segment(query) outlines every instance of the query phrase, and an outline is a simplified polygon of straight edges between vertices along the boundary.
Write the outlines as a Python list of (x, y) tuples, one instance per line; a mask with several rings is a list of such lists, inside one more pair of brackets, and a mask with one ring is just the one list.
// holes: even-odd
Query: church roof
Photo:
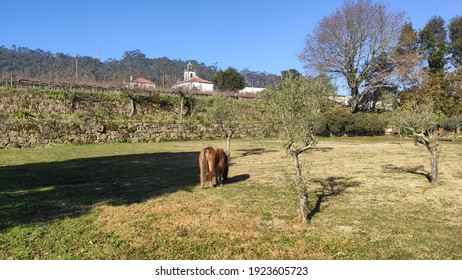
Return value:
[(213, 82), (206, 80), (196, 76), (197, 77), (194, 77), (183, 82), (184, 83), (193, 83), (195, 82), (200, 83), (204, 83), (213, 84)]

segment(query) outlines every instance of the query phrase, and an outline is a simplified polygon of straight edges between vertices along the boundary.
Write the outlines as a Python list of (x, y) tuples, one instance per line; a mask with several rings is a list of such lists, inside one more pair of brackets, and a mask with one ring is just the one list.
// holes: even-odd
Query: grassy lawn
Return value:
[(302, 155), (303, 170), (310, 189), (311, 211), (309, 224), (297, 224), (297, 199), (291, 184), (294, 173), (291, 161), (278, 140), (232, 140), (230, 183), (214, 189), (200, 189), (197, 159), (199, 150), (208, 145), (224, 147), (226, 141), (197, 141), (187, 142), (58, 146), (40, 149), (0, 150), (0, 259), (462, 259), (462, 147), (462, 143), (443, 142), (439, 185), (433, 186), (427, 179), (430, 170), (429, 155), (425, 148), (406, 140), (401, 146), (396, 138), (320, 138), (317, 150)]

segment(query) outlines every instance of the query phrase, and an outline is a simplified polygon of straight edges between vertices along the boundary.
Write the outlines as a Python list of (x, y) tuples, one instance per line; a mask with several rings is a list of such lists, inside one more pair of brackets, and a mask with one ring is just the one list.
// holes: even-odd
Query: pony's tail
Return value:
[(207, 156), (207, 151), (204, 151), (201, 156), (200, 161), (200, 167), (201, 175), (200, 173), (201, 179), (201, 185), (203, 188), (205, 183), (206, 185), (207, 180), (208, 171)]

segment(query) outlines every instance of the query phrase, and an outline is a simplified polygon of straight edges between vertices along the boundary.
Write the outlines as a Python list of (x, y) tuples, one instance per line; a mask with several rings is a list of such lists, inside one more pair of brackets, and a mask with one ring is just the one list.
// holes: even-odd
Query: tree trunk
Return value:
[(229, 131), (228, 130), (227, 137), (227, 141), (226, 154), (228, 157), (229, 159), (230, 155), (230, 146), (231, 138), (233, 134), (233, 132)]
[(71, 113), (74, 113), (76, 107), (77, 97), (77, 93), (75, 92), (73, 92), (71, 96), (70, 103), (71, 101), (70, 107)]
[(358, 111), (358, 104), (357, 99), (356, 97), (352, 97), (351, 102), (351, 106), (350, 111), (351, 109), (351, 113), (357, 113)]
[(63, 103), (64, 107), (64, 115), (66, 115), (66, 92), (64, 92), (64, 101), (63, 99), (64, 105)]
[(291, 154), (293, 158), (294, 164), (296, 171), (298, 180), (297, 187), (297, 193), (299, 197), (299, 207), (298, 211), (299, 217), (300, 222), (305, 222), (307, 218), (308, 214), (308, 193), (307, 188), (304, 182), (299, 162), (298, 154), (296, 151), (292, 151)]
[(359, 90), (357, 87), (353, 86), (350, 85), (351, 99), (351, 113), (357, 113), (359, 110), (359, 103), (360, 101)]
[(134, 116), (136, 113), (136, 104), (133, 96), (130, 96), (130, 100), (131, 108), (130, 117)]
[(180, 110), (180, 116), (183, 117), (184, 100), (185, 96), (183, 95), (181, 95)]
[(431, 170), (430, 179), (431, 183), (436, 184), (438, 183), (438, 169), (439, 155), (441, 151), (441, 147), (436, 138), (430, 138), (421, 133), (420, 134), (414, 133), (415, 141), (418, 143), (425, 145), (429, 152), (430, 152), (430, 156)]
[(437, 143), (430, 148), (430, 152), (431, 156), (430, 155), (431, 167), (431, 181), (433, 184), (437, 184), (438, 182), (438, 166), (440, 150), (441, 150), (439, 144)]

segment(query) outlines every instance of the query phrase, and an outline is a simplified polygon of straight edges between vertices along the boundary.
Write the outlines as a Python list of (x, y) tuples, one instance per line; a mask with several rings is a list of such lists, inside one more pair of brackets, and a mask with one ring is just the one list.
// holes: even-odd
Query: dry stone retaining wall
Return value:
[(235, 138), (249, 138), (270, 136), (274, 133), (260, 122), (251, 122), (227, 124), (207, 123), (197, 121), (175, 120), (164, 121), (104, 120), (71, 121), (65, 120), (34, 120), (2, 119), (0, 123), (0, 148), (27, 148), (42, 147), (57, 144), (80, 143), (137, 142), (152, 141), (172, 141), (210, 139), (217, 139), (226, 137), (226, 132), (232, 130)]
[[(131, 112), (131, 105), (128, 97), (122, 98), (120, 94), (100, 94), (80, 93), (77, 97), (73, 97), (66, 93), (67, 97), (55, 95), (33, 92), (29, 92), (24, 89), (19, 89), (23, 91), (16, 92), (0, 91), (0, 114), (7, 117), (22, 111), (28, 112), (33, 115), (40, 114), (47, 116), (51, 115), (64, 116), (74, 114), (89, 116), (99, 115), (104, 116), (112, 116), (129, 115)], [(174, 112), (162, 110), (157, 102), (151, 101), (148, 99), (144, 102), (136, 102), (136, 106), (137, 114), (145, 116), (160, 115), (170, 115)], [(168, 108), (171, 110), (178, 108)]]

